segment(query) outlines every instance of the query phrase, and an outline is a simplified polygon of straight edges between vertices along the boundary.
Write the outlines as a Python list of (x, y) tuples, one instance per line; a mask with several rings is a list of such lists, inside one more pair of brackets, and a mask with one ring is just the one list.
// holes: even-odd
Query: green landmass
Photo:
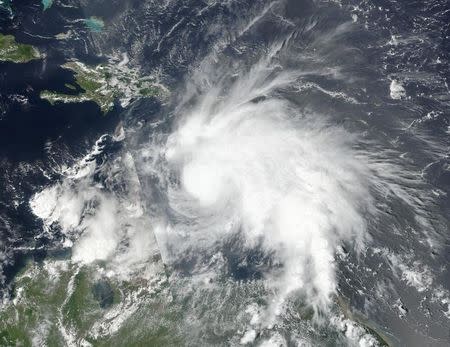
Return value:
[[(41, 98), (48, 100), (49, 102), (53, 104), (57, 102), (72, 103), (88, 101), (93, 101), (99, 105), (102, 112), (107, 113), (112, 108), (116, 95), (116, 91), (110, 88), (107, 88), (107, 83), (101, 71), (95, 69), (91, 69), (80, 63), (76, 62), (70, 62), (63, 65), (63, 67), (72, 70), (75, 74), (76, 84), (84, 90), (82, 93), (74, 95), (55, 92), (46, 90), (41, 92)], [(73, 86), (67, 88), (74, 90)]]
[(64, 40), (69, 39), (72, 35), (72, 30), (68, 30), (67, 32), (60, 33), (54, 36), (59, 40)]
[(23, 63), (28, 62), (35, 59), (39, 59), (40, 57), (39, 51), (34, 47), (30, 45), (26, 44), (17, 43), (14, 36), (8, 35), (0, 34), (0, 61), (10, 61), (16, 63)]
[[(74, 103), (88, 101), (92, 101), (98, 104), (103, 114), (105, 114), (112, 109), (115, 100), (120, 100), (122, 105), (126, 106), (129, 100), (144, 97), (162, 97), (167, 94), (167, 90), (150, 77), (140, 77), (138, 72), (127, 67), (116, 63), (104, 64), (93, 66), (89, 66), (77, 61), (71, 61), (62, 66), (74, 72), (75, 82), (83, 91), (77, 94), (65, 93), (46, 90), (42, 91), (40, 97), (47, 100), (52, 104), (59, 102), (68, 103)], [(74, 85), (66, 84), (67, 88), (73, 91), (77, 89)]]
[(72, 90), (76, 90), (77, 89), (76, 86), (74, 86), (68, 83), (66, 83), (65, 86), (66, 87)]
[[(198, 345), (217, 346), (226, 344), (237, 345), (243, 333), (239, 328), (246, 326), (253, 313), (245, 311), (251, 304), (262, 308), (267, 307), (270, 296), (260, 282), (237, 283), (226, 279), (216, 279), (218, 285), (191, 287), (190, 280), (178, 277), (172, 282), (170, 272), (161, 266), (149, 279), (137, 275), (124, 280), (106, 275), (106, 264), (82, 265), (65, 260), (47, 260), (41, 263), (30, 262), (14, 281), (15, 290), (14, 299), (5, 303), (0, 311), (0, 346), (64, 346), (68, 345), (85, 346), (185, 346), (199, 340)], [(281, 319), (280, 328), (289, 331), (312, 324), (313, 309), (298, 299)], [(344, 333), (323, 326), (317, 333), (311, 333), (311, 341), (328, 341), (326, 345), (345, 345), (338, 341), (346, 341)], [(376, 338), (380, 346), (388, 346), (384, 339), (372, 326), (358, 318), (359, 325)], [(271, 328), (262, 331), (253, 345), (270, 336)], [(345, 306), (345, 302), (341, 300), (340, 307)]]
[[(125, 326), (112, 336), (100, 336), (92, 332), (96, 323), (104, 321), (106, 326), (112, 318), (107, 316), (112, 310), (117, 310), (117, 317), (124, 312), (120, 306), (123, 302), (121, 295), (130, 295), (129, 283), (105, 279), (99, 280), (94, 268), (87, 266), (81, 266), (61, 261), (51, 261), (44, 264), (29, 263), (24, 271), (15, 280), (15, 299), (5, 305), (0, 312), (0, 346), (65, 346), (68, 341), (72, 341), (77, 345), (86, 345), (86, 341), (95, 346), (121, 346), (120, 342), (115, 342), (114, 337), (126, 344), (127, 339), (131, 338), (139, 344), (151, 341), (160, 342), (164, 341), (169, 344), (174, 341), (164, 326), (157, 326), (139, 337), (133, 336), (133, 326)], [(150, 296), (149, 291), (139, 289), (142, 300)], [(107, 306), (104, 305), (105, 293), (111, 297)], [(131, 316), (131, 320), (139, 320), (142, 318)], [(103, 292), (97, 288), (100, 281)]]
[(342, 296), (336, 296), (336, 302), (340, 308), (342, 313), (346, 318), (356, 322), (366, 330), (366, 332), (373, 336), (381, 347), (390, 347), (394, 345), (392, 341), (382, 332), (378, 329), (370, 322), (364, 317), (356, 312), (352, 310), (346, 298)]

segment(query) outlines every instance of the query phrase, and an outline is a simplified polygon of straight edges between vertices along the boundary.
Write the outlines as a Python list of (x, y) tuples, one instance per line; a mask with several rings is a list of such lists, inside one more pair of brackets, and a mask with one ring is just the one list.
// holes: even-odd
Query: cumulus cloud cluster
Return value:
[[(85, 158), (59, 183), (35, 195), (31, 202), (32, 209), (49, 227), (57, 222), (72, 245), (72, 261), (84, 263), (107, 261), (116, 265), (116, 272), (124, 274), (139, 269), (160, 251), (167, 265), (182, 260), (188, 250), (203, 254), (232, 235), (238, 235), (243, 240), (242, 251), (259, 247), (279, 265), (263, 274), (276, 297), (268, 309), (268, 317), (275, 317), (282, 311), (286, 297), (295, 292), (300, 293), (318, 311), (326, 310), (336, 289), (334, 253), (342, 242), (349, 242), (360, 248), (366, 238), (365, 214), (373, 208), (369, 188), (369, 170), (365, 162), (357, 157), (353, 148), (354, 138), (342, 128), (332, 124), (326, 116), (314, 113), (302, 114), (280, 93), (292, 87), (299, 74), (294, 71), (280, 72), (266, 60), (232, 81), (217, 83), (199, 96), (194, 107), (177, 107), (178, 120), (172, 133), (163, 141), (146, 143), (137, 153), (160, 153), (162, 166), (151, 168), (167, 178), (166, 200), (170, 211), (164, 216), (148, 216), (145, 207), (158, 201), (141, 202), (141, 188), (132, 155), (123, 153), (106, 167), (98, 167), (94, 158)], [(100, 170), (108, 178), (100, 184), (94, 180), (94, 174)], [(101, 153), (104, 139), (100, 139), (90, 156)], [(125, 191), (115, 191), (118, 186), (126, 186)], [(158, 240), (158, 251), (153, 232)]]
[[(144, 212), (144, 207), (139, 194), (140, 187), (134, 165), (133, 159), (129, 153), (123, 153), (113, 161), (98, 165), (97, 156), (101, 154), (109, 137), (104, 135), (99, 139), (91, 152), (72, 168), (64, 171), (64, 177), (60, 182), (41, 191), (34, 195), (30, 202), (30, 206), (35, 215), (43, 220), (45, 229), (50, 232), (56, 227), (61, 229), (64, 236), (64, 246), (71, 248), (71, 260), (76, 263), (83, 264), (92, 264), (99, 261), (106, 261), (111, 275), (116, 275), (120, 277), (127, 277), (138, 272), (143, 277), (151, 276), (155, 271), (152, 259), (159, 254), (149, 218)], [(95, 179), (95, 175), (104, 175), (104, 179), (100, 181)]]
[(276, 95), (295, 81), (296, 72), (285, 72), (275, 75), (266, 64), (258, 64), (246, 75), (239, 78), (230, 85), (218, 84), (202, 96), (196, 107), (184, 111), (176, 130), (168, 138), (165, 154), (170, 170), (179, 178), (169, 188), (169, 204), (175, 212), (187, 218), (168, 221), (166, 238), (158, 239), (174, 240), (173, 234), (183, 235), (182, 242), (175, 249), (183, 249), (187, 244), (194, 249), (205, 248), (233, 233), (242, 233), (247, 248), (260, 245), (276, 258), (282, 269), (265, 274), (278, 295), (270, 309), (275, 316), (279, 313), (286, 297), (293, 292), (301, 292), (316, 309), (326, 309), (336, 288), (334, 254), (341, 241), (349, 241), (359, 248), (365, 239), (366, 224), (364, 215), (372, 208), (368, 179), (368, 169), (364, 161), (357, 159), (352, 146), (353, 137), (341, 128), (331, 125), (325, 116), (317, 114), (301, 114), (285, 99)]

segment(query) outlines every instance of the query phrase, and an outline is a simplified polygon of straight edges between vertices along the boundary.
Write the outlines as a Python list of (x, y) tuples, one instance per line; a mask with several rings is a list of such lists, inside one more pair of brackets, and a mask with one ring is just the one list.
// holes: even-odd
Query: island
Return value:
[[(115, 278), (101, 277), (96, 276), (97, 267), (103, 268), (101, 263), (94, 266), (74, 264), (59, 260), (47, 260), (40, 264), (27, 263), (24, 269), (16, 276), (15, 282), (14, 298), (5, 302), (0, 311), (0, 346), (110, 346), (112, 338), (121, 341), (118, 345), (131, 345), (125, 342), (132, 340), (137, 345), (155, 345), (174, 345), (165, 341), (170, 338), (170, 331), (163, 334), (158, 330), (142, 337), (133, 336), (128, 326), (139, 314), (136, 304), (140, 305), (145, 302), (150, 302), (151, 309), (156, 296), (167, 287), (167, 276), (160, 262), (155, 263), (156, 272), (152, 282), (148, 279), (137, 277), (131, 280), (120, 281)], [(145, 314), (149, 314), (146, 309)]]
[(131, 100), (142, 97), (155, 97), (162, 98), (168, 95), (168, 90), (152, 76), (142, 76), (138, 70), (128, 67), (128, 58), (123, 58), (121, 62), (115, 58), (111, 58), (108, 63), (94, 66), (89, 66), (79, 61), (71, 61), (62, 65), (63, 68), (73, 71), (75, 78), (75, 84), (81, 88), (83, 92), (75, 93), (78, 88), (74, 85), (66, 84), (66, 87), (71, 91), (67, 93), (45, 90), (40, 93), (41, 98), (47, 100), (52, 104), (60, 102), (67, 103), (74, 103), (88, 101), (92, 101), (98, 104), (103, 114), (105, 114), (111, 110), (116, 100), (120, 101), (122, 107), (127, 106)]
[(15, 37), (12, 35), (8, 35), (0, 34), (0, 61), (8, 61), (16, 63), (25, 63), (35, 59), (40, 59), (41, 57), (39, 51), (34, 47), (30, 45), (26, 44), (17, 43)]

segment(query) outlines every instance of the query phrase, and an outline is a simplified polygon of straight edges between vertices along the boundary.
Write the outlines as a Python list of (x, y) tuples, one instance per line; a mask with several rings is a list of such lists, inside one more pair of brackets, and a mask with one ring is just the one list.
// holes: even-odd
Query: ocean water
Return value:
[[(168, 272), (168, 290), (155, 299), (164, 303), (161, 316), (177, 307), (180, 320), (168, 324), (168, 334), (184, 340), (184, 345), (377, 345), (377, 334), (392, 346), (446, 346), (449, 342), (450, 296), (449, 263), (449, 87), (448, 4), (444, 1), (286, 1), (195, 1), (142, 1), (73, 3), (75, 9), (52, 6), (43, 14), (30, 2), (20, 6), (6, 30), (17, 32), (17, 36), (44, 49), (49, 58), (20, 67), (2, 63), (2, 115), (0, 119), (0, 151), (5, 168), (2, 180), (2, 245), (6, 276), (3, 287), (13, 286), (15, 273), (21, 269), (27, 255), (38, 261), (62, 256), (68, 263), (92, 268), (101, 263), (106, 273), (120, 281), (151, 278), (150, 264), (161, 261)], [(116, 52), (127, 54), (132, 64), (144, 72), (157, 75), (172, 93), (168, 101), (142, 99), (102, 117), (94, 103), (51, 106), (37, 97), (38, 91), (50, 87), (59, 90), (74, 77), (57, 66), (69, 57), (93, 63)], [(149, 319), (135, 324), (136, 332), (161, 322)], [(78, 22), (80, 18), (105, 18), (86, 28)], [(64, 40), (56, 40), (52, 35), (70, 30), (73, 34)]]

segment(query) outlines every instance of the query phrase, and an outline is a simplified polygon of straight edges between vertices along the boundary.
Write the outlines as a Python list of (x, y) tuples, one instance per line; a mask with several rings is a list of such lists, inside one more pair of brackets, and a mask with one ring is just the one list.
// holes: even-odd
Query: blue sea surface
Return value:
[[(340, 297), (347, 299), (351, 310), (362, 313), (375, 329), (400, 345), (417, 346), (449, 346), (450, 303), (443, 294), (450, 293), (450, 163), (448, 152), (450, 144), (450, 74), (448, 69), (450, 58), (450, 0), (284, 0), (277, 2), (262, 0), (242, 0), (215, 2), (196, 0), (137, 1), (133, 0), (66, 0), (60, 7), (52, 0), (0, 0), (0, 33), (14, 35), (18, 42), (32, 44), (45, 54), (45, 59), (19, 64), (0, 62), (0, 250), (0, 297), (5, 290), (13, 293), (14, 278), (30, 258), (38, 261), (60, 255), (62, 235), (58, 226), (46, 233), (40, 220), (33, 215), (28, 202), (35, 193), (61, 180), (61, 167), (70, 166), (89, 152), (100, 135), (112, 133), (121, 126), (127, 134), (124, 146), (132, 153), (141, 153), (146, 144), (170, 134), (180, 100), (189, 93), (202, 97), (195, 83), (184, 88), (185, 81), (216, 81), (222, 78), (232, 84), (239, 76), (273, 53), (269, 47), (279, 47), (274, 59), (280, 72), (302, 70), (295, 87), (278, 89), (276, 93), (252, 100), (250, 106), (277, 98), (289, 101), (293, 113), (324, 115), (335, 126), (344, 128), (362, 139), (358, 144), (362, 152), (374, 153), (380, 168), (394, 162), (403, 171), (385, 175), (393, 190), (413, 192), (409, 197), (374, 186), (373, 191), (379, 218), (368, 219), (369, 247), (362, 252), (353, 249), (351, 244), (343, 244), (336, 259), (336, 277)], [(117, 107), (104, 118), (95, 102), (51, 104), (38, 96), (44, 90), (76, 94), (65, 85), (75, 83), (74, 73), (61, 67), (67, 61), (80, 61), (87, 65), (98, 66), (112, 53), (125, 54), (146, 75), (160, 70), (162, 82), (171, 92), (173, 98), (163, 105), (152, 99), (136, 100), (123, 109)], [(270, 252), (242, 247), (241, 238), (227, 240), (221, 250), (229, 280), (244, 283), (263, 281), (267, 270), (277, 267)], [(147, 210), (166, 210), (166, 187), (148, 174), (147, 162), (138, 156), (135, 164)], [(174, 268), (185, 276), (209, 262), (210, 253), (198, 254), (182, 257)], [(391, 98), (390, 84), (394, 81), (406, 91), (402, 98)], [(114, 161), (117, 155), (106, 146), (99, 161)], [(224, 317), (218, 308), (210, 307), (215, 315)], [(293, 323), (286, 330), (301, 329)], [(417, 288), (413, 285), (421, 281), (425, 286)], [(99, 181), (104, 178), (96, 172)]]

